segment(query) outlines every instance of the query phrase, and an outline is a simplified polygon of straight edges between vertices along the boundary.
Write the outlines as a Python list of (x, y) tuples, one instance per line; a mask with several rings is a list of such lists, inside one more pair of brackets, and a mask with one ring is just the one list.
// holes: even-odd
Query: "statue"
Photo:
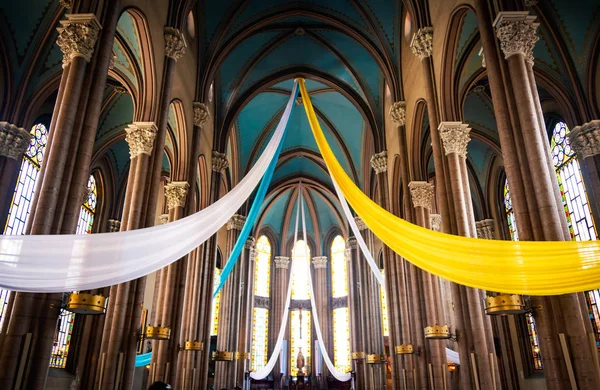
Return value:
[(303, 356), (301, 348), (299, 348), (299, 350), (296, 361), (296, 365), (300, 376), (301, 374), (302, 376), (304, 365), (305, 367), (305, 363), (304, 356)]

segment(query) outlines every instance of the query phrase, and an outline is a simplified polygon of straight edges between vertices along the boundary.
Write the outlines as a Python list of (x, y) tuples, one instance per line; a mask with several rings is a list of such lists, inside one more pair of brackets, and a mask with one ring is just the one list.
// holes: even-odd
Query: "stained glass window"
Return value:
[[(265, 366), (267, 362), (268, 352), (268, 324), (269, 310), (264, 308), (255, 308), (253, 315), (252, 340), (251, 361), (251, 368), (255, 371)], [(263, 235), (258, 239), (256, 244), (257, 254), (255, 261), (254, 280), (254, 296), (269, 297), (270, 287), (271, 253), (272, 255), (271, 245), (267, 237)]]
[[(221, 290), (214, 299), (213, 297), (212, 304), (211, 327), (210, 326), (211, 332), (211, 336), (216, 336), (218, 332), (218, 325), (220, 304), (221, 292)], [(218, 287), (221, 271), (219, 268), (215, 268), (214, 277), (213, 288), (213, 292)]]
[(348, 279), (347, 262), (345, 256), (345, 242), (342, 236), (338, 235), (333, 240), (331, 248), (331, 261), (332, 283), (332, 295), (334, 298), (348, 296)]
[(87, 195), (81, 209), (76, 234), (88, 234), (92, 232), (93, 225), (97, 202), (97, 188), (96, 181), (93, 175), (91, 175), (88, 181), (87, 190)]
[(543, 370), (543, 363), (539, 343), (535, 320), (531, 313), (527, 313), (526, 316), (527, 325), (530, 345), (533, 355), (534, 366), (535, 370)]
[[(305, 361), (304, 374), (309, 374), (308, 369), (310, 365), (311, 349), (311, 312), (307, 310), (292, 310), (290, 316), (290, 351), (291, 375), (295, 377), (298, 373), (297, 362), (298, 353), (301, 351)], [(298, 240), (294, 246), (292, 253), (292, 299), (297, 300), (303, 300), (310, 299), (308, 279), (309, 265), (309, 260), (311, 257), (309, 244), (302, 240)]]
[[(380, 290), (380, 298), (382, 317), (382, 328), (384, 336), (389, 336), (389, 325), (388, 321), (387, 300), (385, 290), (385, 283), (379, 286)], [(385, 270), (381, 269), (381, 273), (385, 281)]]
[[(334, 364), (339, 371), (344, 372), (350, 370), (350, 339), (349, 316), (348, 307), (341, 307), (333, 310), (333, 330), (334, 352)], [(331, 246), (332, 297), (335, 298), (344, 297), (348, 295), (348, 274), (347, 263), (345, 253), (346, 244), (342, 236), (338, 235), (334, 239)]]
[(513, 241), (518, 241), (518, 235), (515, 218), (511, 200), (509, 187), (506, 179), (504, 189), (504, 198), (505, 212), (507, 217), (510, 234)]
[(292, 286), (291, 299), (297, 299), (299, 300), (310, 299), (309, 292), (308, 271), (308, 267), (310, 256), (310, 249), (307, 243), (302, 240), (298, 240), (293, 248), (292, 255), (293, 260), (292, 265)]
[(50, 362), (50, 368), (65, 368), (69, 351), (75, 317), (75, 314), (62, 309), (61, 309), (56, 329)]

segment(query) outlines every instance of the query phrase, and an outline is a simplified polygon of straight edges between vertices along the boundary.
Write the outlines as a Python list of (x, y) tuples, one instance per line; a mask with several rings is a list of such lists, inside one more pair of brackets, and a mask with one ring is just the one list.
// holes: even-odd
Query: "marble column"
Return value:
[[(327, 256), (317, 256), (312, 258), (314, 280), (315, 300), (317, 307), (317, 312), (319, 319), (322, 336), (324, 345), (327, 346), (330, 344), (330, 334), (331, 324), (329, 320), (331, 315), (331, 310), (327, 279), (328, 265), (328, 260)], [(325, 364), (321, 364), (322, 371), (318, 372), (314, 371), (315, 375), (320, 375), (319, 389), (327, 389), (327, 380), (328, 370)], [(333, 358), (332, 350), (329, 355)]]
[[(289, 272), (290, 258), (286, 256), (275, 256), (274, 261), (274, 269), (273, 290), (271, 296), (271, 303), (270, 318), (269, 322), (271, 330), (269, 334), (269, 356), (271, 355), (275, 346), (277, 339), (279, 330), (281, 326), (282, 319), (285, 308), (287, 291), (290, 280)], [(281, 377), (280, 362), (278, 359), (271, 374), (274, 380), (274, 389), (281, 389)], [(289, 337), (284, 337), (284, 340), (289, 340)]]
[[(242, 257), (236, 264), (221, 290), (221, 304), (219, 314), (218, 332), (217, 341), (217, 351), (234, 353), (238, 352), (241, 309), (242, 309), (241, 294), (242, 288), (241, 284), (243, 275), (248, 266)], [(236, 383), (237, 360), (231, 361), (215, 361), (215, 389), (232, 388), (240, 383)], [(245, 221), (245, 217), (237, 214), (231, 218), (227, 224), (227, 245), (226, 258), (228, 258), (233, 248)]]
[[(422, 298), (420, 302), (422, 306), (418, 308), (422, 319), (426, 320), (421, 328), (417, 328), (419, 332), (423, 332), (425, 326), (440, 325), (448, 324), (446, 323), (442, 306), (442, 299), (439, 278), (423, 270), (416, 269), (416, 273), (419, 274), (422, 284), (421, 288), (422, 292)], [(427, 382), (430, 388), (449, 388), (450, 383), (448, 381), (445, 346), (445, 342), (441, 340), (427, 340), (423, 346), (426, 350), (427, 368)], [(431, 224), (430, 215), (433, 204), (434, 190), (434, 186), (427, 182), (421, 182), (413, 181), (409, 183), (410, 192), (415, 211), (415, 219), (417, 224), (425, 228), (431, 229)]]
[(27, 150), (32, 136), (27, 130), (6, 122), (0, 122), (0, 226), (5, 226), (21, 166), (24, 152)]
[(600, 120), (593, 120), (580, 126), (573, 128), (568, 135), (572, 149), (576, 152), (584, 181), (590, 207), (594, 220), (600, 220)]
[[(518, 119), (519, 128), (517, 137), (521, 139), (526, 146), (521, 164), (527, 166), (532, 172), (530, 183), (532, 191), (527, 193), (530, 216), (539, 218), (539, 229), (533, 232), (536, 239), (557, 241), (570, 239), (558, 184), (550, 156), (549, 143), (547, 137), (533, 70), (533, 48), (538, 39), (536, 31), (539, 24), (535, 22), (535, 17), (525, 12), (500, 12), (493, 23), (506, 63), (509, 81), (513, 91), (514, 112)], [(562, 388), (574, 382), (581, 388), (599, 388), (600, 384), (594, 362), (595, 348), (582, 348), (581, 345), (589, 345), (589, 334), (593, 332), (587, 311), (583, 294), (569, 294), (553, 297), (531, 297), (540, 339), (540, 345), (544, 359), (546, 383), (549, 389)], [(561, 343), (560, 337), (564, 337), (567, 343)]]
[[(59, 201), (59, 195), (66, 163), (69, 156), (66, 152), (69, 147), (86, 68), (91, 59), (101, 25), (93, 14), (69, 14), (59, 23), (57, 43), (63, 53), (63, 76), (60, 107), (55, 109), (52, 121), (54, 129), (53, 140), (47, 147), (35, 199), (36, 206), (35, 213), (29, 217), (31, 229), (27, 231), (32, 234), (50, 234), (53, 223), (62, 216), (56, 214), (56, 207)], [(6, 332), (2, 339), (2, 350), (0, 354), (0, 387), (10, 388), (16, 379), (19, 359), (22, 353), (28, 353), (26, 370), (21, 381), (22, 388), (35, 389), (44, 389), (56, 326), (62, 300), (62, 294), (45, 294), (17, 293), (14, 297), (14, 302)], [(21, 347), (28, 333), (31, 337), (30, 350), (25, 352)]]
[(355, 385), (355, 390), (366, 390), (368, 382), (366, 372), (366, 352), (365, 339), (366, 335), (363, 331), (361, 291), (361, 276), (359, 264), (359, 258), (357, 241), (355, 237), (349, 237), (346, 243), (346, 259), (348, 263), (349, 284), (349, 293), (348, 297), (350, 324), (350, 337), (352, 365), (356, 380)]

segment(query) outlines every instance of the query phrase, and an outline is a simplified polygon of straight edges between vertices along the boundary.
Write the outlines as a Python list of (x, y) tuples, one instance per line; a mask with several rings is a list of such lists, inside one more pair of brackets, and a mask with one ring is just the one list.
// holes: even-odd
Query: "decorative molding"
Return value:
[(165, 190), (165, 196), (167, 200), (167, 206), (169, 210), (179, 207), (185, 207), (186, 196), (189, 188), (190, 187), (188, 183), (184, 181), (178, 181), (166, 184), (164, 188)]
[(178, 29), (171, 27), (165, 27), (164, 33), (165, 45), (165, 56), (171, 58), (176, 61), (184, 55), (187, 46), (183, 35)]
[(276, 268), (277, 269), (288, 269), (289, 267), (290, 262), (290, 258), (286, 256), (275, 256), (274, 260)]
[(524, 5), (527, 7), (532, 7), (538, 4), (538, 0), (525, 0)]
[(358, 216), (357, 215), (354, 219), (357, 226), (360, 232), (361, 231), (365, 230), (368, 228), (367, 226), (362, 219)]
[(399, 101), (392, 104), (390, 108), (389, 113), (391, 120), (398, 126), (404, 126), (406, 118), (406, 103), (403, 101)]
[(303, 103), (302, 96), (298, 96), (295, 100), (295, 105), (298, 106), (303, 106)]
[(580, 158), (585, 159), (600, 154), (600, 120), (594, 120), (577, 127), (573, 128), (567, 136), (573, 149)]
[(432, 55), (433, 49), (433, 27), (425, 27), (419, 29), (415, 34), (414, 32), (410, 45), (413, 53), (421, 60), (428, 57)]
[(117, 55), (113, 49), (111, 52), (111, 55), (109, 59), (109, 63), (108, 68), (109, 70), (113, 70), (115, 67), (115, 61), (117, 57)]
[(118, 94), (128, 94), (128, 92), (126, 88), (120, 85), (118, 85), (114, 87), (114, 92)]
[(312, 258), (312, 263), (315, 269), (326, 269), (327, 267), (327, 260), (328, 260), (326, 256), (318, 256)]
[[(351, 250), (357, 248), (357, 241), (355, 237), (354, 236), (350, 236), (352, 237), (349, 237), (346, 243), (347, 248)], [(361, 222), (363, 221), (361, 220), (360, 220)], [(355, 219), (356, 221), (356, 218)]]
[(432, 230), (440, 232), (442, 227), (442, 216), (439, 214), (430, 214), (430, 221), (432, 229)]
[(414, 207), (422, 207), (430, 210), (432, 209), (434, 193), (434, 188), (433, 184), (423, 181), (413, 181), (408, 184), (412, 200), (412, 202)]
[(241, 231), (243, 227), (246, 220), (246, 217), (238, 214), (234, 214), (228, 221), (226, 227), (227, 225), (227, 230), (236, 230)]
[(162, 225), (168, 223), (169, 215), (167, 214), (161, 214), (159, 217), (159, 223)]
[(86, 62), (90, 62), (101, 26), (95, 15), (90, 12), (85, 14), (66, 14), (67, 20), (63, 20), (59, 22), (61, 26), (57, 28), (58, 36), (56, 43), (60, 48), (63, 54), (63, 68), (67, 65), (76, 57), (82, 57)]
[(446, 155), (455, 153), (464, 158), (466, 158), (467, 152), (467, 146), (470, 139), (469, 133), (470, 129), (468, 125), (461, 122), (441, 122), (438, 128), (445, 152)]
[(196, 126), (200, 128), (203, 128), (204, 123), (209, 119), (210, 113), (207, 105), (203, 103), (197, 102), (193, 102), (194, 124)]
[(73, 0), (59, 0), (59, 4), (65, 8), (71, 10), (73, 6)]
[(344, 251), (345, 258), (347, 262), (351, 262), (352, 257), (352, 249), (347, 247)]
[(496, 34), (500, 42), (500, 46), (504, 54), (506, 59), (514, 55), (519, 54), (523, 55), (528, 62), (533, 66), (533, 49), (536, 43), (539, 39), (536, 32), (539, 24), (535, 22), (536, 16), (530, 15), (528, 11), (512, 11), (510, 12), (499, 12), (493, 24), (496, 30)]
[(331, 309), (334, 310), (340, 308), (348, 307), (348, 295), (341, 297), (333, 297), (331, 303)]
[(118, 232), (120, 231), (121, 221), (114, 219), (108, 219), (107, 222), (107, 231), (110, 232)]
[(225, 170), (229, 165), (229, 163), (226, 155), (222, 153), (216, 152), (218, 151), (213, 151), (212, 154), (212, 170), (219, 173), (223, 173)]
[(125, 139), (129, 146), (130, 154), (131, 159), (132, 159), (142, 154), (151, 155), (153, 148), (155, 139), (157, 132), (157, 128), (154, 122), (134, 122), (125, 129), (126, 133)]
[(298, 300), (292, 299), (290, 303), (290, 310), (299, 309), (311, 311), (311, 303), (310, 299), (302, 300)]
[(0, 155), (10, 159), (20, 160), (30, 144), (32, 138), (32, 134), (23, 128), (21, 128), (7, 122), (0, 122)]
[(481, 85), (476, 85), (472, 90), (474, 93), (481, 94), (485, 92), (485, 86)]
[(254, 237), (250, 237), (246, 240), (245, 247), (246, 249), (250, 249), (251, 250), (256, 248), (256, 240)]
[(479, 51), (478, 54), (482, 59), (482, 67), (485, 68), (486, 68), (486, 64), (485, 55), (482, 47)]
[(258, 296), (254, 295), (254, 306), (255, 308), (259, 308), (270, 309), (270, 297), (266, 297)]
[(383, 151), (375, 154), (371, 157), (370, 162), (372, 167), (376, 174), (382, 173), (387, 171), (387, 164), (388, 160), (387, 155), (387, 151)]
[(476, 224), (477, 237), (479, 238), (486, 239), (490, 239), (490, 240), (494, 239), (494, 220), (492, 219), (484, 219), (486, 220), (477, 221)]

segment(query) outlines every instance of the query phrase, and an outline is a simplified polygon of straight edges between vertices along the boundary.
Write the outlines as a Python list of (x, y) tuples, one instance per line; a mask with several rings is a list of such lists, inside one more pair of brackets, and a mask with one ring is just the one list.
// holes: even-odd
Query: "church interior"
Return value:
[(589, 0), (0, 0), (0, 307), (0, 388), (12, 390), (144, 390), (159, 381), (181, 390), (279, 389), (398, 390), (523, 390), (600, 389), (600, 251), (596, 221), (600, 221), (600, 1)]

